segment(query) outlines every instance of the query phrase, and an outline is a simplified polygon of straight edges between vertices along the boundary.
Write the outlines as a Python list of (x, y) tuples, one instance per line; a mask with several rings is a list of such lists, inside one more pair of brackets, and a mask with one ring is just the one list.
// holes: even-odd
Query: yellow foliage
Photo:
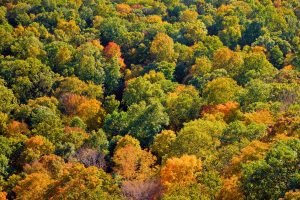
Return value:
[(54, 182), (54, 180), (46, 173), (34, 173), (27, 175), (24, 180), (20, 181), (16, 187), (12, 190), (16, 193), (16, 200), (38, 200), (43, 199), (43, 197), (46, 193), (48, 186)]
[(282, 69), (282, 70), (287, 71), (293, 70), (296, 68), (292, 65), (286, 65), (288, 66), (284, 66)]
[(230, 165), (225, 169), (226, 174), (230, 175), (231, 174), (236, 174), (240, 172), (242, 162), (244, 164), (250, 162), (263, 158), (265, 154), (268, 150), (270, 146), (269, 144), (265, 143), (255, 140), (256, 141), (252, 141), (249, 145), (242, 149), (240, 154), (238, 156), (234, 156), (231, 161)]
[(57, 30), (58, 29), (60, 29), (64, 31), (67, 35), (72, 36), (74, 34), (78, 34), (80, 32), (80, 28), (79, 27), (74, 20), (67, 21), (63, 19), (62, 19), (58, 20)]
[(268, 125), (270, 125), (274, 123), (272, 114), (267, 110), (261, 110), (251, 113), (245, 113), (245, 119), (246, 123), (250, 124), (252, 122), (258, 123), (262, 123)]
[(217, 195), (217, 200), (243, 200), (244, 198), (242, 192), (239, 187), (239, 179), (237, 176), (233, 176), (231, 177), (223, 180), (223, 185), (221, 189)]
[(153, 166), (156, 160), (156, 157), (154, 156), (149, 152), (131, 144), (129, 144), (125, 146), (120, 148), (117, 148), (114, 154), (113, 159), (113, 160), (115, 164), (114, 170), (115, 172), (123, 177), (128, 180), (144, 180), (154, 175), (155, 169)]
[(186, 10), (182, 12), (180, 16), (180, 20), (184, 22), (193, 22), (197, 20), (198, 14), (196, 11), (188, 10)]
[(150, 15), (146, 17), (146, 22), (149, 23), (162, 23), (163, 22), (161, 17), (157, 15)]
[(193, 155), (184, 155), (179, 158), (174, 157), (167, 160), (165, 166), (162, 168), (160, 173), (161, 179), (162, 184), (168, 187), (172, 186), (172, 184), (178, 184), (183, 186), (192, 183), (196, 182), (196, 173), (201, 171), (202, 167), (202, 165), (201, 160), (197, 159), (197, 157)]
[(129, 14), (131, 11), (131, 7), (129, 5), (125, 4), (121, 3), (123, 4), (118, 4), (116, 5), (116, 9), (119, 13), (124, 14)]
[(280, 198), (280, 200), (299, 200), (300, 198), (300, 190), (298, 189), (294, 190), (293, 192), (293, 190), (286, 192), (284, 198)]

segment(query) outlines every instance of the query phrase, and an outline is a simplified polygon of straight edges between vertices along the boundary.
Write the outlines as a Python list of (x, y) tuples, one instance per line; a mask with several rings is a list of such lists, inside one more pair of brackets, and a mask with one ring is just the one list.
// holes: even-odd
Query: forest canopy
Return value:
[(12, 199), (23, 200), (60, 199), (151, 200), (203, 200), (282, 199), (289, 200), (300, 199), (300, 0), (295, 0), (0, 0), (0, 200)]

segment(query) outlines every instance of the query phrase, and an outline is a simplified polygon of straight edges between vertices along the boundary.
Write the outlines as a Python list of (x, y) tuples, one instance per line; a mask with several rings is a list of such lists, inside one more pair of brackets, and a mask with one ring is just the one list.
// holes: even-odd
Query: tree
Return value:
[(57, 23), (57, 26), (54, 32), (57, 38), (65, 42), (74, 42), (75, 38), (80, 32), (80, 27), (77, 25), (75, 20), (66, 21), (65, 19), (59, 19)]
[(102, 120), (103, 120), (105, 115), (105, 111), (102, 107), (101, 102), (100, 102), (95, 99), (89, 99), (83, 96), (67, 93), (61, 97), (61, 102), (62, 106), (67, 114), (74, 116), (76, 115), (82, 119), (86, 124), (88, 129), (96, 129), (100, 124), (101, 126)]
[(63, 137), (64, 136), (63, 129), (62, 121), (61, 120), (57, 113), (54, 112), (48, 108), (43, 106), (38, 106), (38, 107), (32, 110), (30, 122), (33, 129), (32, 128), (32, 133), (35, 135), (40, 135), (48, 139), (48, 140), (54, 144), (58, 144)]
[(226, 126), (225, 122), (219, 121), (212, 121), (201, 119), (196, 119), (198, 120), (191, 121), (185, 124), (183, 128), (178, 132), (177, 137), (175, 141), (171, 146), (170, 155), (167, 157), (176, 156), (178, 157), (185, 154), (194, 155), (206, 161), (204, 164), (208, 164), (215, 159), (216, 153), (216, 149), (220, 146), (220, 142), (219, 138), (223, 131)]
[(125, 67), (124, 63), (120, 63), (120, 59), (119, 62), (117, 57), (113, 57), (104, 69), (105, 73), (105, 82), (104, 80), (105, 92), (107, 94), (113, 94), (118, 92), (121, 90), (122, 82), (123, 84), (122, 77), (121, 69), (123, 66), (123, 68)]
[(150, 53), (153, 59), (158, 62), (165, 61), (173, 61), (174, 59), (174, 44), (173, 40), (169, 36), (164, 33), (158, 33), (154, 38), (151, 44), (150, 51)]
[(142, 180), (146, 179), (150, 177), (154, 174), (154, 165), (156, 158), (151, 153), (144, 150), (142, 150), (140, 146), (135, 146), (131, 144), (128, 144), (119, 148), (117, 144), (117, 146), (112, 159), (115, 165), (114, 169), (115, 173), (116, 173), (121, 176), (127, 180)]
[(242, 36), (241, 26), (239, 24), (239, 18), (235, 16), (226, 16), (223, 18), (222, 25), (222, 29), (218, 34), (223, 43), (228, 46), (232, 48), (234, 48), (237, 44), (241, 38)]
[(283, 67), (282, 66), (284, 61), (284, 55), (280, 48), (277, 45), (271, 49), (270, 52), (270, 61), (275, 67), (279, 69)]
[(165, 62), (167, 61), (163, 61), (161, 62), (153, 63), (145, 67), (144, 70), (147, 72), (151, 70), (155, 70), (157, 72), (162, 72), (164, 75), (166, 79), (170, 80), (174, 80), (174, 74), (176, 65), (175, 63)]
[(46, 195), (48, 186), (54, 182), (55, 181), (48, 176), (50, 175), (43, 173), (33, 173), (26, 176), (25, 179), (21, 180), (18, 184), (14, 189), (14, 191), (16, 194), (16, 199), (28, 199), (37, 200)]
[(162, 187), (159, 181), (159, 180), (154, 179), (151, 179), (143, 181), (139, 180), (129, 181), (125, 181), (123, 182), (121, 187), (123, 195), (126, 198), (131, 199), (141, 200), (154, 198), (159, 197), (162, 192)]
[(70, 66), (71, 62), (74, 58), (75, 49), (70, 45), (68, 43), (59, 41), (55, 41), (45, 46), (45, 49), (47, 53), (48, 63), (52, 70), (62, 75), (70, 75), (74, 73), (74, 68)]
[(102, 85), (98, 85), (94, 84), (91, 82), (86, 83), (86, 82), (80, 80), (76, 77), (67, 77), (65, 78), (64, 78), (57, 83), (58, 85), (55, 90), (55, 94), (57, 97), (61, 97), (64, 94), (69, 93), (86, 96), (86, 97), (100, 99), (103, 97), (103, 90)]
[(42, 136), (34, 136), (30, 138), (25, 142), (25, 149), (22, 153), (22, 159), (23, 159), (25, 163), (29, 163), (38, 159), (44, 155), (50, 154), (53, 153), (54, 149), (54, 145), (48, 140)]
[(229, 200), (233, 198), (237, 200), (241, 200), (245, 198), (242, 192), (239, 187), (240, 182), (238, 177), (237, 176), (233, 176), (229, 178), (224, 180), (224, 182), (222, 188), (219, 192), (217, 196), (217, 199), (222, 200)]
[(241, 102), (243, 105), (244, 106), (248, 106), (254, 103), (259, 102), (268, 102), (269, 99), (271, 95), (271, 89), (272, 89), (271, 85), (260, 80), (259, 80), (256, 79), (252, 80), (248, 83), (247, 83), (245, 87), (246, 91), (241, 97)]
[(127, 86), (124, 91), (123, 101), (129, 106), (135, 103), (139, 103), (141, 101), (145, 101), (148, 103), (153, 99), (161, 99), (164, 97), (164, 93), (159, 84), (155, 83), (151, 83), (150, 81), (143, 77), (137, 77), (139, 78), (135, 78), (128, 81)]
[(174, 92), (168, 94), (166, 102), (166, 106), (168, 114), (170, 118), (170, 125), (172, 129), (176, 130), (180, 128), (181, 128), (182, 124), (197, 118), (199, 116), (201, 105), (201, 99), (199, 96), (198, 92), (194, 87), (190, 86), (178, 86)]
[(203, 95), (209, 104), (215, 104), (226, 103), (226, 102), (235, 100), (239, 94), (242, 90), (242, 89), (233, 79), (229, 78), (218, 78), (211, 81), (205, 86)]
[(231, 51), (229, 48), (225, 47), (223, 48), (221, 48), (215, 51), (213, 57), (213, 69), (225, 69), (232, 78), (236, 78), (240, 73), (242, 67), (244, 63), (242, 56), (241, 57), (240, 53)]
[(12, 44), (10, 47), (11, 50), (14, 55), (18, 58), (22, 59), (26, 59), (30, 57), (35, 58), (42, 58), (45, 54), (43, 43), (36, 37), (34, 36), (19, 36)]
[(78, 47), (74, 57), (75, 57), (75, 61), (76, 65), (74, 67), (74, 74), (80, 79), (84, 81), (91, 81), (95, 83), (96, 84), (102, 84), (105, 79), (105, 75), (102, 63), (103, 63), (102, 51), (102, 47), (98, 45), (96, 45), (91, 42), (88, 42), (83, 44)]
[(3, 85), (1, 83), (1, 78), (0, 80), (0, 112), (8, 113), (14, 109), (17, 105), (17, 100), (14, 95), (11, 89), (9, 89)]
[[(85, 168), (82, 164), (76, 163), (65, 163), (60, 157), (53, 155), (43, 157), (39, 160), (25, 167), (26, 174), (24, 179), (19, 181), (14, 189), (18, 199), (23, 199), (24, 194), (26, 198), (39, 199), (42, 197), (44, 199), (62, 199), (60, 198), (76, 199), (80, 198), (94, 199), (98, 197), (106, 199), (114, 198), (119, 199), (119, 191), (111, 177), (102, 170), (95, 167), (91, 167)], [(31, 188), (30, 192), (27, 191), (28, 188)]]
[(248, 53), (244, 58), (244, 64), (241, 70), (241, 73), (238, 78), (238, 82), (242, 84), (246, 84), (248, 82), (252, 79), (257, 79), (266, 80), (273, 77), (275, 74), (277, 70), (272, 65), (266, 58), (266, 56), (262, 53)]
[(184, 155), (178, 158), (174, 157), (175, 158), (169, 158), (166, 162), (165, 166), (162, 168), (160, 173), (161, 179), (162, 184), (168, 187), (172, 187), (172, 184), (177, 184), (183, 186), (196, 182), (196, 179), (197, 173), (201, 172), (202, 166), (201, 161), (195, 156), (191, 155)]
[(121, 56), (122, 56), (121, 49), (119, 45), (113, 42), (109, 42), (107, 46), (106, 46), (104, 50), (104, 55), (105, 53), (106, 58), (111, 59), (115, 58), (117, 59), (120, 66), (124, 69), (126, 67), (124, 63), (124, 61)]
[(128, 119), (128, 123), (127, 132), (131, 135), (132, 135), (141, 141), (143, 147), (144, 146), (149, 146), (153, 139), (154, 135), (158, 133), (165, 127), (169, 124), (169, 118), (162, 105), (158, 102), (154, 102), (148, 105), (145, 104), (145, 102), (142, 102), (138, 104), (134, 104), (128, 108), (128, 113), (127, 111)]
[(300, 163), (299, 158), (299, 152), (300, 144), (299, 140), (295, 139), (289, 139), (291, 140), (281, 141), (274, 145), (274, 147), (269, 150), (265, 158), (261, 160), (245, 165), (243, 169), (242, 182), (242, 188), (245, 195), (250, 199), (264, 199), (266, 198), (271, 199), (283, 197), (285, 193), (291, 189), (299, 189), (299, 185), (292, 185), (293, 180), (297, 173), (297, 167)]
[(212, 70), (212, 63), (207, 57), (203, 56), (201, 57), (197, 57), (194, 64), (189, 71), (189, 75), (194, 76), (192, 77), (204, 75)]
[(48, 66), (44, 65), (41, 61), (35, 58), (28, 58), (25, 60), (3, 60), (0, 64), (1, 68), (0, 70), (0, 74), (6, 81), (8, 86), (11, 87), (16, 97), (20, 99), (21, 102), (24, 102), (29, 99), (46, 95), (51, 91), (52, 85), (54, 82), (55, 75)]
[(153, 143), (150, 148), (153, 153), (159, 157), (157, 158), (161, 158), (166, 155), (170, 152), (170, 148), (173, 143), (176, 139), (176, 134), (171, 130), (163, 130), (162, 132), (154, 136)]

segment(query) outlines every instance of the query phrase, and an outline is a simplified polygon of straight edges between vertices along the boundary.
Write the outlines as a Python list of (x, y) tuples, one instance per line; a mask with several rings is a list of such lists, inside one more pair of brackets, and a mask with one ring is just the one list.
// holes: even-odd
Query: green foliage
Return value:
[(148, 104), (152, 99), (156, 99), (160, 100), (164, 97), (164, 93), (162, 89), (161, 88), (160, 84), (156, 83), (152, 83), (148, 80), (142, 77), (137, 78), (129, 81), (128, 86), (125, 88), (124, 93), (123, 100), (127, 106), (131, 105), (135, 103), (139, 103), (141, 101), (146, 101)]
[(14, 95), (12, 91), (3, 85), (0, 85), (0, 103), (1, 107), (0, 108), (0, 112), (3, 112), (8, 113), (16, 107), (17, 100)]
[(229, 78), (217, 78), (208, 83), (204, 89), (204, 93), (203, 95), (209, 104), (216, 104), (225, 103), (229, 101), (233, 101), (237, 99), (239, 94), (240, 92), (241, 94), (242, 89), (233, 79)]
[(179, 131), (177, 137), (175, 141), (171, 146), (170, 154), (173, 155), (179, 156), (184, 154), (195, 155), (200, 158), (205, 159), (205, 162), (211, 162), (212, 159), (216, 159), (214, 157), (218, 147), (219, 147), (220, 143), (219, 137), (220, 137), (226, 125), (223, 121), (212, 121), (199, 119), (197, 120), (191, 121), (185, 124), (183, 128)]
[(0, 75), (6, 80), (8, 86), (11, 87), (17, 98), (19, 98), (22, 103), (29, 99), (49, 94), (51, 90), (52, 84), (53, 84), (55, 75), (48, 66), (44, 65), (41, 61), (35, 58), (29, 58), (25, 60), (3, 60), (0, 64), (1, 67), (0, 71)]
[(283, 197), (285, 192), (291, 189), (299, 189), (299, 186), (291, 184), (296, 179), (294, 179), (298, 172), (296, 168), (299, 164), (299, 151), (300, 145), (299, 140), (295, 139), (290, 139), (292, 140), (282, 141), (277, 143), (267, 154), (265, 159), (245, 165), (242, 180), (242, 186), (245, 193), (250, 199), (263, 199), (267, 198), (272, 199)]
[(300, 1), (294, 0), (125, 0), (1, 0), (0, 6), (0, 199), (203, 199), (299, 199), (299, 192), (300, 82)]

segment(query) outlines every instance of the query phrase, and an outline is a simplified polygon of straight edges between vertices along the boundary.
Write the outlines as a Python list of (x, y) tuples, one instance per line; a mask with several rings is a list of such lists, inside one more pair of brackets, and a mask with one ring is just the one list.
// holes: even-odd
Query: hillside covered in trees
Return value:
[(294, 0), (0, 0), (0, 200), (12, 199), (23, 200), (205, 200), (273, 200), (277, 199), (300, 200), (300, 0)]

